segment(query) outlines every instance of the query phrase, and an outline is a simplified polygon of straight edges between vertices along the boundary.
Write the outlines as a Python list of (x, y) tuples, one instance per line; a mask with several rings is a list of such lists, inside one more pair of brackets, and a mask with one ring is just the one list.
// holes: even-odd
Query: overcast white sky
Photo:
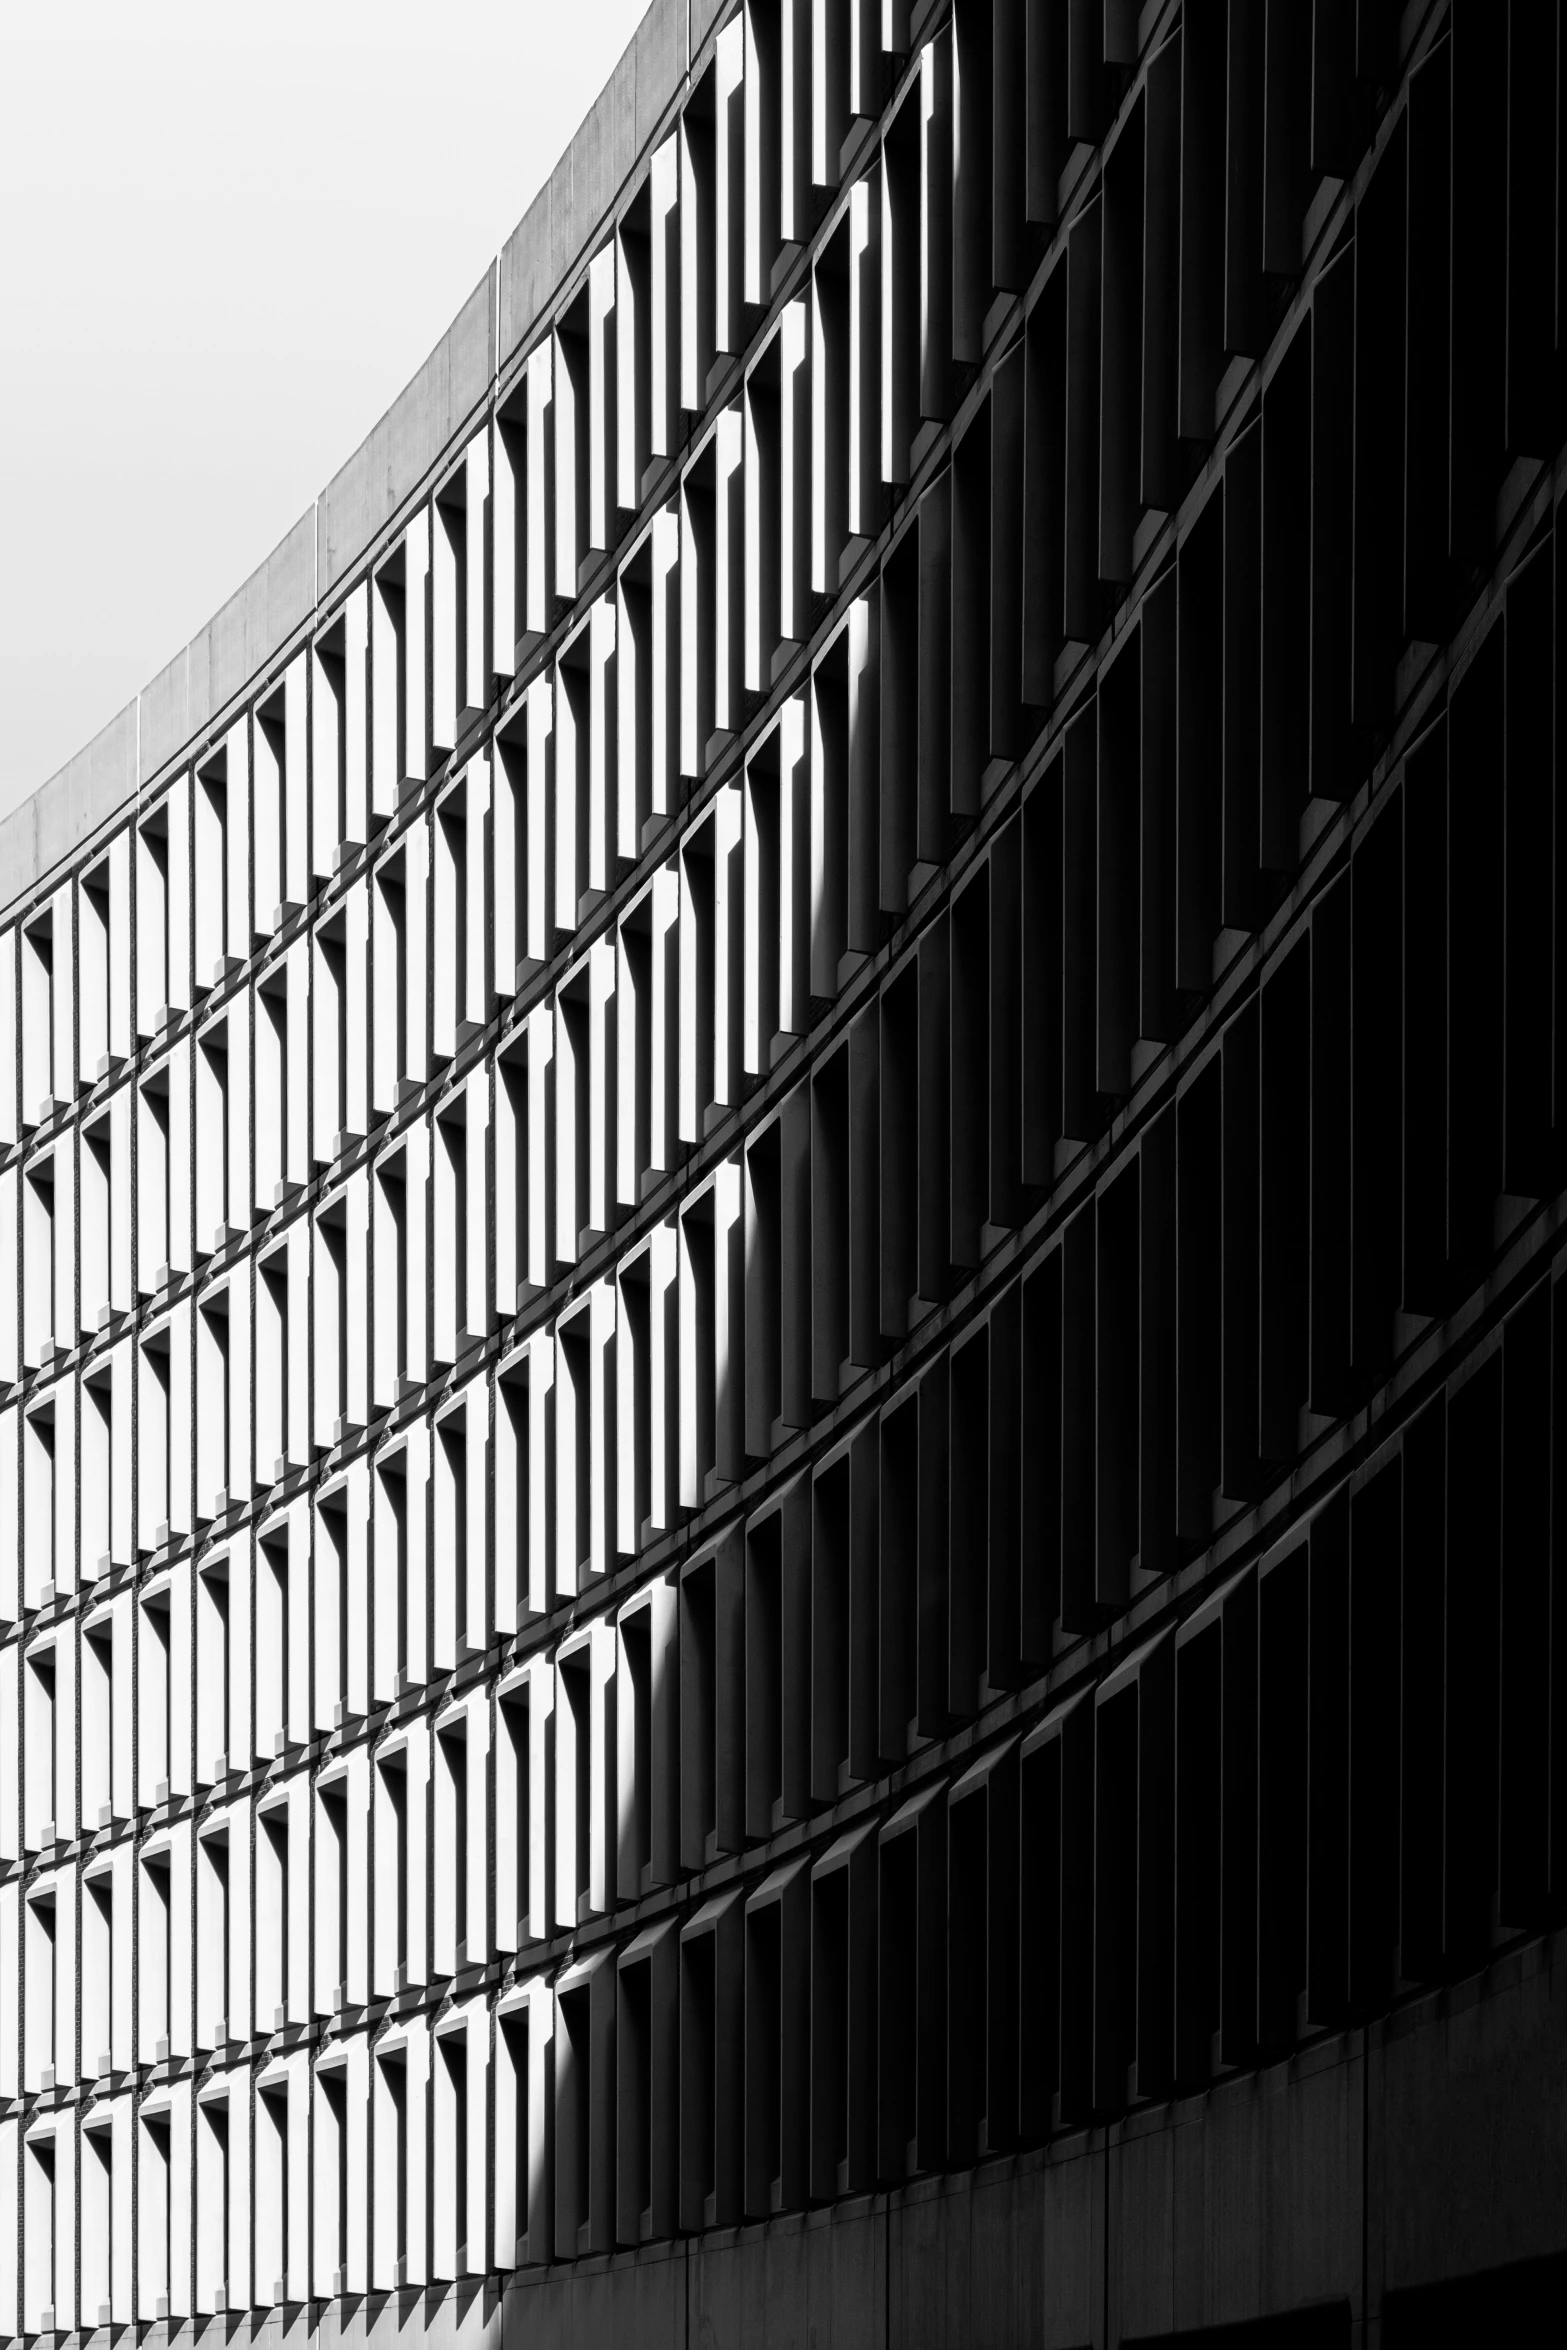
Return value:
[(643, 0), (195, 0), (0, 0), (0, 725), (0, 815), (31, 793), (159, 671), (282, 537), (423, 361), (545, 179), (636, 26)]

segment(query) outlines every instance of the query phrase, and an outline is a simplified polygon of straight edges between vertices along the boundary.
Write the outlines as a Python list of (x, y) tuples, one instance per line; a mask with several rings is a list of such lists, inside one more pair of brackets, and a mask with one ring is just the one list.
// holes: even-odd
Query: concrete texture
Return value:
[(1567, 1938), (1560, 1934), (1510, 1956), (1504, 1963), (1390, 2018), (1376, 2048), (1372, 2076), (1372, 2195), (1379, 2212), (1383, 2288), (1391, 2292), (1560, 2251), (1567, 2167)]
[(1051, 2350), (1092, 2340), (1102, 2292), (1104, 2177), (1102, 2132), (970, 2173), (923, 2182), (895, 2199), (887, 2221), (890, 2233), (885, 2340), (924, 2350), (962, 2342), (986, 2350), (1027, 2342)]
[(655, 0), (550, 178), (504, 246), (500, 260), (498, 362), (503, 366), (524, 345), (545, 309), (584, 254), (598, 226), (605, 221), (683, 81), (687, 62), (687, 0)]
[(699, 2257), (684, 2243), (667, 2243), (639, 2253), (577, 2263), (573, 2268), (517, 2272), (502, 2298), (502, 2340), (507, 2347), (526, 2345), (528, 2350), (562, 2350), (578, 2343), (613, 2343), (627, 2350), (679, 2350), (704, 2338), (688, 2325), (688, 2310)]
[(328, 595), (461, 433), (489, 389), (495, 370), (495, 288), (499, 264), (493, 262), (425, 363), (370, 434), (324, 489), (316, 505), (317, 594)]
[(1111, 2338), (1155, 2336), (1290, 2311), (1310, 2303), (1359, 2294), (1362, 2189), (1363, 2061), (1358, 2034), (1311, 2047), (1295, 2061), (1225, 2082), (1205, 2096), (1133, 2118), (1113, 2133), (1109, 2167)]
[(133, 701), (27, 800), (0, 821), (0, 910), (30, 893), (56, 863), (70, 854), (135, 794), (138, 782), (138, 704)]
[(702, 52), (722, 12), (723, 0), (691, 0), (689, 15), (689, 58), (694, 67), (703, 61)]
[(141, 692), (141, 775), (148, 782), (196, 736), (312, 616), (316, 605), (316, 509), (313, 504), (239, 590), (178, 656)]
[[(374, 2296), (241, 2324), (228, 2338), (276, 2350), (309, 2341), (401, 2350), (586, 2349), (611, 2341), (622, 2350), (891, 2350), (1080, 2350), (1080, 2346), (1218, 2339), (1238, 2346), (1258, 2319), (1319, 2310), (1327, 2328), (1346, 2307), (1374, 2333), (1384, 2297), (1449, 2278), (1478, 2278), (1556, 2246), (1567, 2173), (1567, 1950), (1560, 1937), (1531, 1944), (1505, 1967), (1399, 2011), (1386, 2027), (1321, 2042), (1296, 2060), (1016, 2158), (876, 2197), (571, 2266), (517, 2271), (503, 2288)], [(170, 2350), (195, 2338), (190, 2324), (167, 2328)]]

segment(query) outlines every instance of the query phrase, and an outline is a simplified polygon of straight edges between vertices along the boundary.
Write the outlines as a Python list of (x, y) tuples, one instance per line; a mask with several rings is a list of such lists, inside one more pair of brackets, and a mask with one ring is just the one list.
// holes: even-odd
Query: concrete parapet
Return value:
[(166, 762), (175, 757), (310, 618), (316, 603), (316, 508), (314, 503), (200, 633), (144, 688), (140, 697), (141, 776), (151, 781)]
[(606, 218), (680, 85), (688, 62), (687, 0), (654, 0), (603, 89), (548, 180), (503, 248), (500, 263), (498, 362), (503, 365), (521, 347), (564, 280), (582, 256), (595, 229)]
[(499, 264), (493, 262), (429, 357), (370, 434), (323, 490), (316, 506), (317, 594), (328, 594), (362, 554), (460, 432), (489, 389), (495, 366), (495, 287)]
[(138, 782), (138, 704), (131, 702), (25, 802), (0, 821), (0, 908), (28, 895), (40, 879), (75, 850), (94, 830), (135, 794)]

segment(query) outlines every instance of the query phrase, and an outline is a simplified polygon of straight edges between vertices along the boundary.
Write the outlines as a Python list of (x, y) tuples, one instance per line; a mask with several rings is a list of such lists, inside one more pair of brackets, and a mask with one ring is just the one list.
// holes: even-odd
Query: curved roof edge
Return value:
[(456, 443), (605, 224), (724, 6), (724, 0), (651, 0), (636, 30), (554, 169), (426, 361), (285, 537), (197, 635), (98, 734), (0, 821), (0, 913), (26, 898), (128, 802), (157, 785), (214, 720), (317, 614)]

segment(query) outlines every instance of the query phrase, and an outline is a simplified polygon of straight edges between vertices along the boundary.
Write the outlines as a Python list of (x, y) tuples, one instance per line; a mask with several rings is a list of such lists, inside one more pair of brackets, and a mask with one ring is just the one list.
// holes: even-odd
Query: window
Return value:
[(199, 2048), (225, 2049), (230, 2035), (228, 2022), (231, 1930), (230, 1859), (226, 1819), (197, 1837), (196, 1938), (197, 2043)]
[(195, 2176), (197, 2296), (198, 2311), (226, 2312), (229, 2294), (230, 2117), (226, 2084), (220, 2093), (197, 2100)]
[(259, 2085), (256, 2106), (256, 2164), (255, 2239), (256, 2289), (258, 2301), (279, 2304), (289, 2298), (293, 2272), (289, 2256), (292, 2193), (289, 2100), (288, 2082), (274, 2074)]
[(169, 1795), (172, 1705), (170, 1597), (167, 1579), (142, 1596), (137, 1661), (137, 1681), (139, 1705), (138, 1741), (141, 1782), (141, 1809), (156, 1808), (167, 1803)]
[(318, 1786), (315, 1865), (315, 1908), (316, 2012), (329, 2015), (339, 2014), (347, 2003), (346, 1971), (348, 1914), (350, 1899), (348, 1789), (340, 1776), (328, 1784)]
[(169, 2060), (171, 2044), (170, 2017), (172, 1890), (170, 1879), (170, 1849), (166, 1840), (153, 1847), (143, 1847), (141, 1888), (138, 1980), (141, 2010), (140, 2055), (142, 2063), (163, 2064)]
[(25, 2141), (23, 2192), (25, 2201), (23, 2329), (28, 2332), (53, 2332), (55, 2323), (55, 2283), (58, 2247), (56, 2237), (56, 2142), (53, 2122), (35, 2128)]
[[(54, 918), (52, 908), (21, 928), (21, 981), (22, 1109), (24, 1124), (44, 1124), (54, 1115), (56, 1089), (54, 1059), (54, 975), (55, 959)], [(62, 942), (69, 963), (69, 938)]]
[(374, 2231), (374, 2283), (381, 2288), (399, 2289), (407, 2283), (410, 2233), (408, 2086), (405, 2048), (400, 2041), (389, 2046), (383, 2041), (375, 2049), (376, 2194), (370, 2222)]
[(55, 1842), (57, 1813), (57, 1679), (55, 1646), (53, 1639), (34, 1645), (27, 1653), (24, 1686), (27, 1844), (34, 1849), (47, 1848)]
[(462, 2277), (469, 2269), (468, 2219), (469, 2091), (466, 2017), (460, 2024), (438, 2034), (435, 2070), (435, 2272), (438, 2277)]
[(84, 1622), (80, 1656), (81, 1686), (81, 1806), (83, 1830), (90, 1832), (109, 1825), (114, 1815), (114, 1774), (116, 1689), (113, 1618), (106, 1613)]
[(466, 1717), (444, 1722), (436, 1737), (436, 1802), (435, 1861), (446, 1882), (436, 1887), (435, 1928), (438, 1972), (457, 1973), (467, 1964), (469, 1803), (469, 1763)]
[(227, 1776), (233, 1744), (230, 1715), (230, 1592), (228, 1555), (224, 1553), (202, 1561), (196, 1576), (196, 1655), (195, 1690), (197, 1763), (198, 1775), (204, 1783), (219, 1783)]
[(410, 1941), (409, 1896), (409, 1798), (405, 1750), (399, 1748), (395, 1753), (377, 1757), (377, 1780), (380, 1796), (376, 1822), (378, 1906), (377, 1915), (377, 1964), (383, 1987), (398, 1995), (407, 1988)]
[(230, 1210), (230, 1085), (228, 1020), (220, 1019), (211, 1024), (197, 1039), (195, 1131), (196, 1246), (198, 1258), (224, 1251), (240, 1218)]
[(69, 1333), (57, 1330), (55, 1223), (56, 1193), (56, 1157), (52, 1151), (27, 1163), (23, 1172), (22, 1233), (23, 1242), (24, 1362), (30, 1366), (47, 1365), (59, 1344), (69, 1343)]
[(316, 2073), (317, 2115), (315, 2235), (316, 2289), (323, 2294), (340, 2295), (348, 2290), (348, 2261), (350, 2182), (348, 2111), (349, 2080), (342, 2065), (319, 2066)]
[(56, 1893), (52, 1878), (29, 1890), (24, 1903), (25, 1944), (23, 1978), (26, 1988), (25, 2045), (25, 2081), (30, 2090), (42, 2091), (54, 2088), (59, 2057), (59, 2027), (63, 2019), (58, 2014)]
[(84, 1879), (82, 1905), (81, 2039), (84, 2074), (101, 2079), (113, 2070), (114, 1899), (111, 1871), (102, 1868)]
[(82, 2135), (80, 2239), (81, 2251), (81, 2325), (85, 2327), (109, 2325), (114, 2319), (117, 2297), (114, 2292), (118, 2228), (129, 2223), (129, 2206), (123, 2194), (117, 2199), (114, 2188), (114, 2131), (111, 2119), (98, 2110), (84, 2123)]
[(292, 1896), (289, 1823), (286, 1804), (280, 1804), (259, 1814), (256, 1848), (255, 1960), (257, 2023), (262, 2030), (279, 2031), (288, 2023), (291, 2003), (289, 1993)]

